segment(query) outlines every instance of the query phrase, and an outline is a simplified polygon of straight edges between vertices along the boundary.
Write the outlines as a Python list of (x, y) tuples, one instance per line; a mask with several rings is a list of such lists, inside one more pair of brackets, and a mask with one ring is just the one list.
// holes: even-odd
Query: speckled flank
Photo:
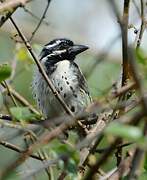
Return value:
[[(56, 70), (50, 75), (48, 75), (54, 85), (56, 89), (60, 94), (72, 112), (77, 113), (84, 110), (85, 107), (90, 103), (91, 99), (89, 95), (88, 88), (86, 82), (84, 78), (82, 80), (78, 77), (83, 75), (82, 74), (77, 65), (76, 66), (74, 62), (71, 62), (67, 60), (62, 60), (64, 61), (59, 61), (56, 65)], [(45, 116), (50, 117), (50, 115), (51, 111), (55, 112), (57, 116), (59, 114), (63, 111), (63, 110), (60, 105), (58, 101), (57, 101), (47, 85), (42, 76), (38, 70), (36, 70), (33, 82), (33, 91), (34, 97), (37, 101), (37, 103), (39, 107)]]

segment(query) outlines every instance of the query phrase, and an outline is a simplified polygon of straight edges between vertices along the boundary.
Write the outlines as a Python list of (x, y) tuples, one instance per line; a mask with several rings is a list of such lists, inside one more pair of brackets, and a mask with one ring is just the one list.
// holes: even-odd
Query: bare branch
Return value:
[(76, 124), (79, 119), (81, 119), (85, 118), (82, 114), (82, 116), (78, 116), (74, 118), (70, 117), (69, 117), (68, 121), (67, 121), (54, 129), (50, 132), (46, 134), (46, 133), (38, 140), (33, 144), (28, 147), (25, 152), (20, 155), (17, 159), (16, 161), (11, 164), (2, 172), (1, 171), (0, 178), (2, 178), (7, 177), (8, 173), (6, 173), (14, 169), (19, 165), (23, 163), (34, 151), (35, 150), (42, 145), (47, 144), (57, 137), (62, 133), (64, 132), (70, 127)]
[(141, 25), (139, 35), (137, 42), (137, 44), (136, 48), (137, 50), (140, 46), (143, 35), (145, 28), (146, 23), (145, 22), (145, 14), (144, 9), (145, 5), (143, 0), (140, 0), (141, 8)]
[[(39, 17), (32, 12), (27, 8), (24, 6), (23, 9), (24, 11), (34, 18), (40, 21), (40, 17)], [(44, 19), (43, 18), (43, 23), (48, 26), (50, 25), (49, 22)]]
[[(14, 97), (22, 104), (25, 106), (27, 106), (30, 110), (32, 112), (36, 114), (36, 115), (40, 115), (40, 114), (27, 100), (17, 92), (9, 85), (9, 90), (10, 92), (13, 96)], [(6, 87), (4, 83), (1, 84), (5, 89)]]
[(59, 102), (65, 110), (67, 113), (68, 114), (72, 116), (74, 116), (70, 109), (68, 108), (66, 104), (63, 100), (59, 93), (57, 91), (48, 77), (42, 66), (40, 62), (34, 53), (32, 49), (30, 44), (29, 43), (26, 39), (25, 37), (20, 30), (12, 18), (10, 16), (10, 19), (12, 23), (16, 29), (19, 35), (23, 41), (27, 49), (33, 58), (38, 67), (39, 70), (42, 75), (50, 88), (54, 95), (58, 100)]
[(10, 11), (14, 8), (23, 6), (27, 3), (31, 1), (32, 0), (10, 0), (6, 2), (0, 4), (0, 14), (4, 12), (5, 11)]
[[(20, 153), (24, 153), (26, 151), (24, 150), (23, 150), (19, 147), (15, 145), (5, 141), (0, 140), (0, 145), (1, 145), (16, 152)], [(45, 160), (40, 157), (36, 155), (31, 155), (29, 156), (35, 159), (43, 161), (43, 160)]]
[(28, 179), (32, 176), (37, 174), (41, 171), (50, 167), (51, 166), (53, 166), (57, 164), (59, 160), (60, 159), (56, 159), (52, 160), (45, 160), (43, 164), (36, 168), (27, 172), (28, 171), (23, 172), (23, 174), (21, 173), (23, 177), (23, 180), (27, 180)]
[(12, 8), (14, 9), (10, 11), (12, 12), (7, 12), (1, 17), (0, 22), (0, 27), (10, 18), (15, 11), (16, 11), (17, 7), (14, 7), (16, 8)]

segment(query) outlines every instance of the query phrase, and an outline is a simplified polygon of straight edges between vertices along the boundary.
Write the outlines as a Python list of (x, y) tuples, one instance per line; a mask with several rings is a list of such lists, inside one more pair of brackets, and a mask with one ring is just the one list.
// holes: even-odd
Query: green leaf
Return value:
[(17, 171), (15, 170), (11, 171), (9, 171), (7, 175), (8, 175), (6, 179), (7, 180), (20, 180), (21, 178), (21, 177)]
[(3, 104), (3, 96), (1, 92), (0, 93), (0, 108), (2, 108)]
[(69, 145), (65, 144), (60, 144), (54, 148), (54, 150), (58, 155), (62, 154), (66, 154), (67, 155), (72, 159), (78, 164), (79, 162), (79, 154), (75, 149), (70, 147)]
[(27, 48), (22, 47), (17, 51), (16, 56), (17, 54), (17, 59), (20, 61), (22, 61), (29, 65), (34, 63), (33, 62), (33, 61), (30, 56), (27, 50), (25, 49)]
[(139, 48), (138, 50), (137, 48), (136, 55), (138, 62), (142, 64), (143, 65), (147, 65), (147, 57), (146, 59), (145, 54), (143, 50)]
[(135, 141), (139, 140), (143, 137), (142, 135), (142, 131), (138, 128), (133, 126), (127, 125), (122, 124), (117, 122), (113, 122), (111, 123), (110, 123), (108, 127), (105, 129), (105, 133), (109, 135), (111, 134), (112, 135), (124, 138), (129, 140), (133, 140)]
[(139, 177), (139, 180), (146, 180), (147, 178), (147, 172), (143, 172)]
[(23, 120), (29, 120), (34, 118), (36, 116), (32, 113), (31, 113), (29, 109), (27, 108), (29, 107), (14, 107), (10, 108), (10, 111), (12, 115), (14, 118), (15, 119), (20, 121)]
[(147, 173), (147, 154), (145, 154), (145, 159), (144, 164), (144, 168), (146, 171)]
[(10, 77), (12, 71), (10, 65), (6, 64), (2, 64), (1, 66), (0, 64), (0, 82), (1, 82), (8, 78), (9, 77)]
[(67, 165), (67, 169), (69, 173), (76, 174), (77, 172), (77, 167), (75, 161), (74, 161), (71, 159), (70, 158)]

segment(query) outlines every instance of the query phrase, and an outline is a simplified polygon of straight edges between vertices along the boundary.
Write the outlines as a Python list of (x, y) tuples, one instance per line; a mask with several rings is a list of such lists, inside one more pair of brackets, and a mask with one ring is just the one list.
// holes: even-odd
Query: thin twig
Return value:
[(123, 87), (126, 83), (127, 79), (129, 79), (130, 71), (129, 67), (128, 52), (128, 29), (129, 13), (129, 8), (130, 0), (124, 0), (124, 5), (123, 16), (123, 20), (122, 24), (120, 20), (120, 24), (122, 36), (122, 43), (123, 63), (122, 67), (123, 67), (122, 81), (122, 85)]
[(86, 176), (84, 179), (84, 180), (88, 180), (93, 178), (94, 175), (97, 171), (100, 166), (101, 165), (105, 163), (108, 158), (116, 148), (116, 147), (120, 142), (120, 138), (118, 138), (112, 143), (111, 144), (105, 153), (104, 152), (101, 156), (92, 167), (91, 167)]
[(140, 161), (142, 160), (144, 151), (142, 149), (138, 148), (136, 148), (136, 150), (134, 154), (133, 159), (131, 163), (130, 171), (128, 176), (127, 179), (130, 180), (134, 179), (138, 179), (137, 176), (138, 172), (136, 172), (140, 170), (139, 169)]
[[(90, 169), (85, 177), (85, 180), (89, 180), (87, 179), (92, 178), (97, 171), (98, 168), (104, 163), (105, 163), (108, 158), (109, 156), (110, 158), (111, 153), (118, 147), (116, 146), (120, 146), (121, 138), (116, 138), (111, 144), (108, 148), (96, 162)], [(131, 117), (127, 118), (125, 117), (127, 116), (121, 117), (120, 119), (116, 120), (121, 123), (126, 123), (132, 125), (137, 125), (140, 121), (145, 115), (145, 113), (144, 112), (140, 112), (139, 110), (139, 112), (135, 114), (130, 118)], [(99, 136), (101, 135), (96, 133), (95, 136), (96, 134), (96, 136), (94, 137), (95, 139), (97, 135)], [(103, 132), (104, 131), (100, 132), (103, 133)], [(92, 143), (92, 138), (91, 141)]]
[(83, 117), (83, 114), (82, 116), (78, 116), (74, 118), (70, 117), (69, 120), (57, 127), (50, 132), (46, 134), (46, 133), (37, 141), (33, 144), (28, 147), (25, 152), (20, 155), (17, 159), (16, 161), (15, 161), (2, 171), (0, 175), (0, 178), (6, 178), (8, 174), (9, 171), (11, 171), (24, 162), (34, 151), (35, 150), (42, 145), (47, 144), (57, 137), (62, 133), (64, 132), (70, 127), (76, 124), (79, 119), (82, 119), (86, 117)]
[(144, 8), (145, 4), (144, 6), (144, 1), (142, 0), (140, 0), (141, 8), (141, 24), (139, 36), (137, 41), (137, 45), (136, 48), (137, 50), (140, 46), (143, 35), (145, 28), (145, 15)]
[(11, 98), (13, 103), (14, 103), (15, 106), (17, 106), (17, 103), (13, 95), (10, 90), (8, 83), (5, 81), (4, 82), (5, 87), (7, 90), (7, 92), (10, 97)]
[[(28, 101), (15, 90), (9, 85), (9, 89), (10, 93), (14, 96), (12, 97), (16, 97), (14, 98), (16, 99), (22, 104), (25, 106), (27, 106), (30, 110), (32, 112), (36, 114), (36, 115), (40, 115), (40, 114)], [(6, 87), (4, 83), (1, 84), (5, 89)]]
[[(0, 145), (1, 145), (16, 152), (20, 153), (24, 153), (26, 151), (24, 150), (23, 150), (19, 147), (15, 145), (5, 141), (0, 140)], [(30, 155), (30, 157), (35, 158), (33, 159), (42, 160), (40, 161), (46, 160), (36, 155)]]
[(36, 175), (37, 174), (41, 171), (55, 165), (58, 163), (59, 159), (54, 159), (56, 160), (47, 160), (43, 162), (45, 163), (36, 168), (28, 172), (27, 171), (23, 174), (25, 175), (21, 175), (23, 176), (23, 180), (27, 180), (32, 176)]
[[(122, 39), (122, 78), (121, 85), (122, 87), (126, 85), (128, 81), (131, 77), (131, 73), (130, 68), (128, 56), (128, 26), (129, 14), (129, 10), (130, 0), (124, 0), (123, 14), (123, 18), (121, 18), (117, 7), (115, 2), (113, 1), (115, 0), (112, 0), (108, 2), (110, 3), (110, 4), (116, 17), (120, 27)], [(118, 148), (118, 150), (116, 152), (117, 164), (119, 165), (120, 161), (121, 163), (122, 155), (122, 148)], [(112, 120), (114, 119), (116, 115), (119, 116), (125, 112), (125, 107), (116, 112), (115, 108), (112, 114)], [(125, 100), (126, 100), (127, 94), (127, 92), (121, 96), (120, 95), (117, 103), (116, 106)], [(120, 143), (124, 143), (122, 142), (120, 141)]]
[[(25, 45), (27, 49), (31, 55), (35, 62), (40, 72), (48, 85), (55, 97), (61, 105), (68, 115), (72, 116), (73, 118), (74, 116), (74, 115), (67, 105), (66, 104), (61, 96), (56, 89), (51, 81), (48, 77), (40, 62), (34, 53), (31, 47), (31, 46), (25, 37), (16, 24), (12, 18), (11, 16), (10, 19), (12, 23), (16, 29), (18, 33)], [(84, 127), (80, 121), (78, 121), (78, 123), (81, 128), (81, 130), (83, 130), (87, 135), (88, 131), (85, 127)]]
[(25, 37), (16, 24), (12, 18), (10, 16), (10, 19), (12, 23), (16, 29), (19, 35), (23, 41), (27, 49), (33, 58), (38, 67), (39, 70), (45, 80), (50, 88), (54, 95), (65, 110), (67, 113), (68, 114), (72, 116), (74, 116), (73, 114), (66, 104), (63, 100), (62, 98), (55, 88), (51, 81), (48, 77), (40, 62), (34, 53), (31, 47), (31, 46)]
[(16, 10), (18, 7), (14, 7), (16, 8), (12, 8), (14, 9), (10, 11), (12, 12), (7, 12), (1, 17), (0, 22), (0, 27), (9, 19)]
[[(46, 151), (45, 153), (43, 149), (39, 149), (37, 152), (38, 156), (44, 159), (44, 160), (48, 160), (49, 159), (47, 154)], [(31, 144), (34, 144), (38, 139), (36, 135), (35, 136), (32, 134), (28, 134), (29, 136), (29, 140), (31, 140)], [(48, 178), (49, 180), (51, 176), (50, 174), (50, 170), (47, 168), (44, 169), (47, 174)], [(27, 142), (27, 138), (25, 139), (26, 141), (25, 141), (27, 144), (27, 149), (29, 147), (29, 143)], [(46, 161), (43, 161), (43, 165), (45, 162)]]
[[(24, 5), (23, 10), (34, 18), (38, 20), (40, 20), (40, 17), (39, 17), (33, 13), (28, 9), (27, 9)], [(48, 26), (50, 25), (49, 22), (48, 22), (43, 19), (43, 23)]]
[(122, 161), (118, 167), (116, 168), (115, 168), (104, 175), (105, 176), (100, 177), (100, 180), (109, 180), (107, 179), (113, 180), (117, 180), (121, 178), (127, 174), (130, 168), (130, 163), (132, 159), (133, 154), (134, 153), (130, 152), (126, 155), (128, 156), (123, 160)]
[[(129, 142), (131, 143), (125, 143), (120, 145), (120, 143), (116, 148), (122, 147), (120, 148), (126, 147), (133, 144), (133, 142)], [(99, 153), (103, 153), (109, 148), (105, 147), (107, 148), (96, 149), (95, 152)]]
[(41, 25), (45, 17), (50, 4), (51, 0), (47, 0), (47, 4), (42, 16), (40, 19), (40, 20), (35, 29), (32, 33), (32, 35), (29, 40), (29, 41), (33, 41), (32, 40), (35, 34)]
[[(139, 147), (137, 147), (134, 153), (133, 158), (131, 164), (130, 170), (128, 176), (128, 180), (137, 179), (138, 179), (138, 177), (140, 173), (139, 171), (140, 169), (141, 161), (142, 163), (144, 152), (145, 154), (144, 150)], [(145, 120), (145, 123), (143, 131), (144, 136), (146, 136), (147, 134), (147, 124)]]
[(1, 119), (0, 120), (0, 125), (3, 127), (8, 127), (13, 129), (17, 129), (23, 131), (24, 132), (28, 132), (33, 131), (41, 127), (41, 126), (34, 124), (27, 124), (24, 126), (20, 125), (20, 123), (13, 123), (7, 122), (5, 119), (5, 121)]

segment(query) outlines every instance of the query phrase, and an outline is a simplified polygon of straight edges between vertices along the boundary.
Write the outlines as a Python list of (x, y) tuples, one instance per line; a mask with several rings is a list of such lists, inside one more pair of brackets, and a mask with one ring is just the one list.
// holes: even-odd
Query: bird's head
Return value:
[(49, 60), (51, 59), (56, 61), (57, 62), (67, 59), (65, 60), (74, 60), (76, 56), (77, 55), (82, 52), (88, 49), (88, 47), (84, 45), (80, 45), (74, 44), (71, 40), (63, 38), (59, 39), (55, 39), (51, 41), (47, 44), (46, 44), (42, 50), (41, 54), (40, 55), (40, 60), (45, 59), (43, 58), (47, 58)]

